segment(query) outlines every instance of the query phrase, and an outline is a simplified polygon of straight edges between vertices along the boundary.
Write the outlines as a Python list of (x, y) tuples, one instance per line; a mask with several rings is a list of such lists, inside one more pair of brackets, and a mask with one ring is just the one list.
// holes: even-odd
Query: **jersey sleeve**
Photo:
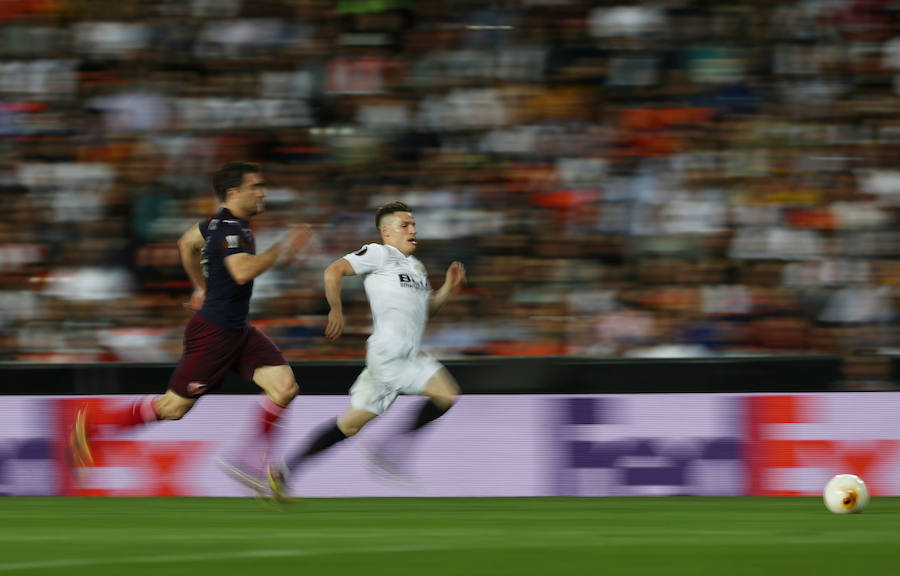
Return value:
[(375, 243), (364, 245), (361, 249), (343, 256), (351, 265), (355, 273), (361, 275), (371, 273), (381, 266), (385, 258), (385, 250), (383, 246)]
[(208, 238), (210, 232), (209, 228), (213, 218), (210, 217), (198, 223), (199, 230), (204, 240)]
[(209, 234), (213, 235), (214, 241), (219, 244), (222, 256), (225, 257), (235, 254), (242, 253), (253, 253), (252, 247), (244, 234), (240, 224), (236, 222), (221, 221), (220, 219), (215, 227), (215, 231), (210, 225)]

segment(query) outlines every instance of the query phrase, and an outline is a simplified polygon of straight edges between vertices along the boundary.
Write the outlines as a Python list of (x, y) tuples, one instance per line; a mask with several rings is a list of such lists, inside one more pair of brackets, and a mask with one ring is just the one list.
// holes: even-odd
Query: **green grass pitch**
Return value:
[(751, 575), (900, 574), (900, 499), (875, 498), (863, 515), (832, 516), (817, 498), (684, 498), (346, 499), (308, 499), (289, 502), (277, 511), (251, 499), (0, 498), (0, 574), (31, 575), (254, 575), (283, 574), (314, 575), (554, 575), (558, 574)]

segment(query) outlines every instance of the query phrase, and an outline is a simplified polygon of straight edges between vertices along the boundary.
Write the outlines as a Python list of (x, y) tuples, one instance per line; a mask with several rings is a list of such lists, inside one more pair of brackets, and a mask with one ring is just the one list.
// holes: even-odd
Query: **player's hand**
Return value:
[(193, 312), (197, 312), (202, 308), (205, 298), (205, 289), (195, 289), (190, 298), (189, 301), (183, 303), (184, 308), (189, 311)]
[(445, 282), (449, 285), (451, 290), (456, 288), (466, 283), (466, 274), (465, 269), (462, 263), (457, 261), (453, 261), (447, 270), (445, 277)]
[(333, 309), (329, 312), (328, 319), (328, 323), (326, 327), (325, 334), (326, 340), (333, 341), (340, 337), (344, 327), (344, 323), (342, 311)]
[(283, 240), (283, 255), (291, 256), (306, 246), (312, 236), (312, 227), (308, 224), (304, 223), (294, 226), (292, 226)]

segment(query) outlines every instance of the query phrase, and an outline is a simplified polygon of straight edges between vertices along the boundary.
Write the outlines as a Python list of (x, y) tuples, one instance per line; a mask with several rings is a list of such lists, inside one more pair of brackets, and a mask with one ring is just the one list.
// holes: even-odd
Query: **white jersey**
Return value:
[(373, 318), (374, 330), (367, 342), (369, 361), (374, 356), (382, 361), (389, 358), (414, 357), (418, 354), (428, 315), (428, 300), (432, 291), (424, 265), (412, 255), (406, 256), (395, 247), (374, 243), (364, 245), (360, 250), (343, 256), (350, 264), (356, 274), (365, 276), (363, 283), (370, 305)]

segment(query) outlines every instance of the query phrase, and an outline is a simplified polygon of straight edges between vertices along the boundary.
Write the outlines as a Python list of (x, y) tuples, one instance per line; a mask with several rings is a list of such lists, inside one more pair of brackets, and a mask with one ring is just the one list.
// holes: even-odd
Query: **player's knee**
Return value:
[(460, 393), (458, 386), (453, 380), (448, 380), (430, 395), (432, 400), (436, 405), (445, 410), (448, 410), (452, 407)]
[(282, 406), (286, 406), (299, 394), (299, 388), (296, 382), (293, 378), (289, 378), (280, 382), (268, 393), (272, 401)]
[(432, 402), (445, 411), (450, 409), (455, 402), (458, 395), (457, 393), (442, 393), (444, 394), (435, 395), (431, 397)]
[(435, 377), (426, 387), (425, 394), (429, 396), (432, 402), (445, 411), (452, 407), (460, 393), (460, 389), (454, 378), (445, 370), (441, 370)]
[(344, 436), (348, 438), (353, 436), (357, 434), (362, 428), (365, 424), (355, 424), (344, 422), (339, 420), (337, 424), (338, 427), (344, 435)]

